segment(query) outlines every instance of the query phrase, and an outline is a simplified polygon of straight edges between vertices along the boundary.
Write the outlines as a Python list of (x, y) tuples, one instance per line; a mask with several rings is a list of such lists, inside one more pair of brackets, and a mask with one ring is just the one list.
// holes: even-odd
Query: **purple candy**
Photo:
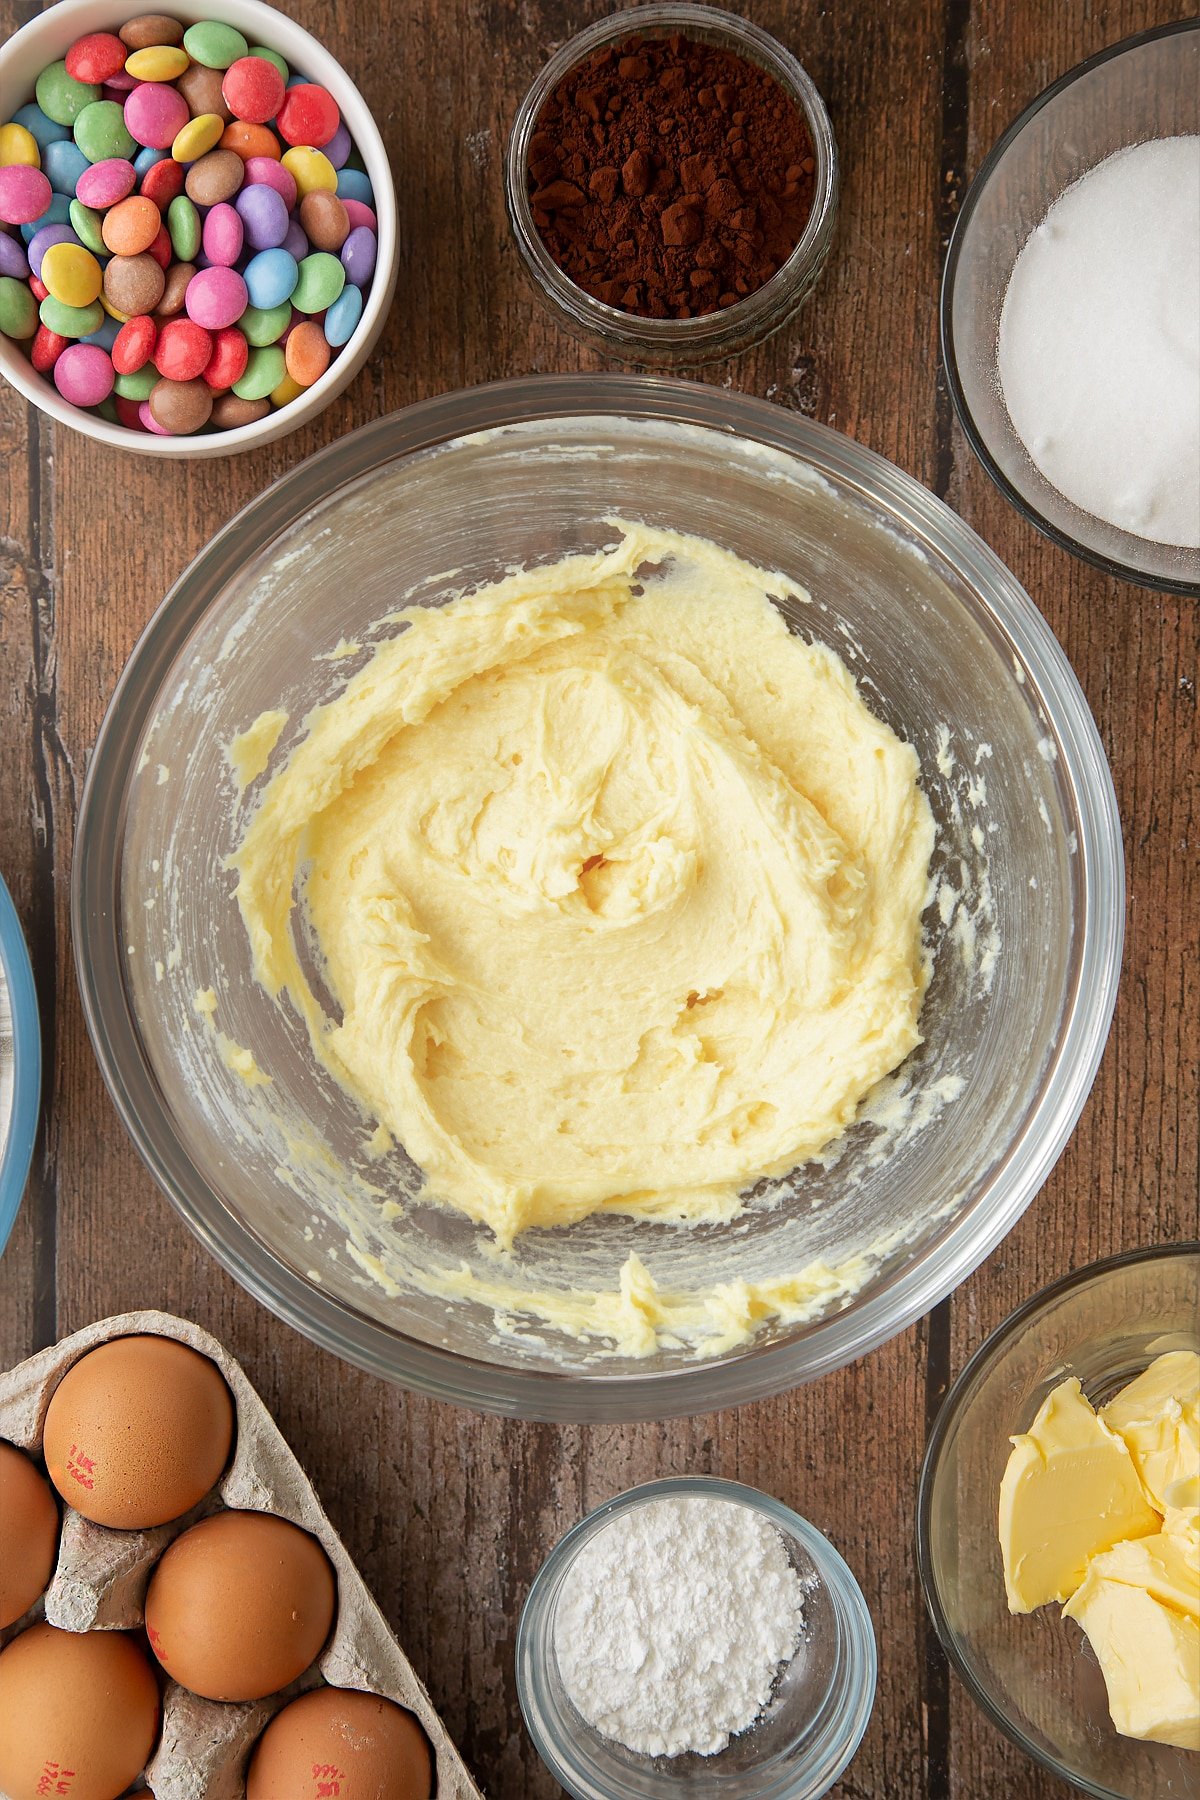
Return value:
[(289, 224), (287, 233), (281, 246), (298, 262), (310, 253), (308, 240), (298, 219), (293, 219)]
[(189, 318), (206, 330), (217, 331), (233, 324), (240, 318), (248, 303), (247, 286), (241, 275), (230, 267), (214, 266), (197, 273), (188, 284), (185, 295), (185, 305)]
[(226, 202), (220, 202), (210, 207), (204, 221), (202, 239), (203, 253), (211, 266), (233, 267), (242, 252), (244, 233), (243, 220), (235, 207)]
[(129, 92), (138, 84), (137, 79), (120, 70), (103, 83), (102, 98), (122, 105)]
[(0, 275), (18, 279), (26, 279), (30, 272), (27, 255), (20, 241), (6, 232), (0, 230)]
[(350, 232), (340, 251), (340, 259), (346, 271), (347, 279), (355, 286), (363, 288), (370, 282), (376, 264), (377, 244), (375, 233), (364, 226), (358, 226)]
[(175, 435), (160, 425), (151, 412), (148, 400), (140, 402), (138, 409), (138, 418), (144, 429), (156, 435)]
[(246, 241), (255, 251), (277, 248), (284, 244), (289, 228), (288, 210), (283, 197), (273, 186), (257, 183), (242, 187), (233, 203), (244, 227)]
[(0, 222), (17, 225), (29, 224), (42, 217), (52, 203), (53, 193), (49, 179), (41, 170), (25, 165), (0, 166)]
[(75, 188), (76, 197), (87, 206), (99, 210), (104, 210), (125, 198), (132, 192), (136, 182), (136, 173), (132, 163), (124, 158), (108, 158), (92, 164), (80, 175)]
[(365, 203), (351, 198), (343, 198), (343, 203), (352, 229), (359, 227), (365, 227), (374, 232), (377, 231), (377, 216), (373, 209)]
[(54, 383), (64, 398), (74, 405), (85, 407), (98, 405), (110, 396), (114, 383), (114, 369), (110, 355), (98, 346), (76, 343), (64, 350), (53, 365)]
[(297, 202), (297, 189), (295, 180), (290, 171), (274, 158), (254, 156), (246, 159), (244, 166), (245, 188), (255, 185), (265, 185), (275, 189), (281, 195), (289, 214)]
[(169, 84), (157, 82), (143, 82), (134, 87), (124, 101), (124, 121), (128, 130), (138, 143), (148, 148), (168, 149), (190, 117), (188, 105), (182, 94)]
[(30, 270), (40, 279), (42, 261), (47, 251), (55, 244), (63, 243), (80, 244), (81, 240), (69, 225), (58, 223), (52, 223), (38, 230), (30, 240), (27, 251)]
[(323, 147), (323, 153), (335, 170), (341, 169), (345, 164), (353, 147), (352, 138), (344, 120), (340, 120), (334, 135)]

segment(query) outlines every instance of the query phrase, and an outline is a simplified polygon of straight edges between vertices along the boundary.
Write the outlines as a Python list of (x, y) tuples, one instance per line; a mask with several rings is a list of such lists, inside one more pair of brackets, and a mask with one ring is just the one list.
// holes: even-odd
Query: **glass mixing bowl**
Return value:
[[(615, 375), (527, 379), (440, 397), (370, 425), (321, 453), (265, 492), (213, 539), (169, 594), (130, 658), (99, 734), (82, 803), (72, 882), (77, 971), (94, 1047), (120, 1113), (154, 1175), (202, 1241), (257, 1298), (326, 1347), (381, 1374), (458, 1402), (544, 1419), (654, 1417), (739, 1403), (820, 1375), (885, 1340), (951, 1290), (1007, 1232), (1045, 1179), (1083, 1106), (1107, 1034), (1118, 979), (1123, 913), (1122, 843), (1110, 775), (1088, 707), (1059, 645), (1013, 577), (959, 519), (907, 476), (839, 434), (750, 398), (666, 379)], [(938, 830), (928, 931), (933, 971), (921, 1018), (926, 1041), (842, 1139), (837, 1156), (797, 1171), (732, 1225), (682, 1228), (606, 1215), (518, 1240), (521, 1280), (611, 1287), (634, 1249), (666, 1291), (782, 1271), (874, 1251), (858, 1292), (833, 1291), (823, 1314), (765, 1326), (751, 1343), (704, 1361), (685, 1343), (641, 1359), (606, 1356), (601, 1346), (375, 1279), (397, 1241), (410, 1261), (495, 1275), (488, 1237), (452, 1211), (411, 1199), (419, 1177), (399, 1149), (364, 1173), (380, 1202), (348, 1216), (341, 1176), (364, 1137), (361, 1113), (315, 1063), (303, 1028), (257, 986), (225, 859), (242, 831), (227, 744), (267, 707), (290, 715), (275, 758), (286, 757), (313, 705), (334, 695), (370, 651), (370, 633), (402, 597), (437, 605), (449, 590), (611, 539), (614, 512), (700, 534), (810, 587), (812, 604), (782, 606), (791, 627), (830, 642), (858, 676), (867, 704), (916, 746)], [(272, 1084), (251, 1089), (222, 1059), (230, 1040), (251, 1050)], [(195, 991), (217, 985), (221, 1039), (194, 1013)]]
[(1100, 1667), (1081, 1630), (1052, 1604), (1024, 1616), (1008, 1613), (997, 1527), (999, 1489), (1013, 1434), (1027, 1429), (1050, 1390), (1068, 1375), (1076, 1375), (1092, 1404), (1101, 1405), (1163, 1352), (1200, 1348), (1200, 1243), (1138, 1251), (1085, 1267), (1039, 1293), (1010, 1316), (977, 1351), (949, 1392), (932, 1432), (922, 1471), (918, 1509), (918, 1559), (927, 1602), (941, 1642), (976, 1703), (1021, 1749), (1054, 1774), (1099, 1800), (1178, 1800), (1197, 1794), (1200, 1770), (1193, 1752), (1123, 1738), (1113, 1729)]

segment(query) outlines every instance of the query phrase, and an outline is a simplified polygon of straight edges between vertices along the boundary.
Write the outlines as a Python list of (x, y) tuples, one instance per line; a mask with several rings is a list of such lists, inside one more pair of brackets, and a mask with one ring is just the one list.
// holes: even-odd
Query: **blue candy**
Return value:
[(91, 166), (89, 160), (73, 141), (53, 141), (41, 151), (41, 166), (56, 193), (74, 197), (79, 177)]
[(170, 158), (170, 151), (166, 149), (156, 149), (149, 147), (143, 147), (133, 159), (133, 166), (139, 180), (147, 173), (150, 168), (162, 161)]
[(70, 200), (66, 195), (54, 192), (50, 205), (41, 217), (20, 227), (21, 234), (26, 244), (30, 243), (38, 231), (49, 224), (68, 224)]
[(97, 331), (79, 340), (84, 343), (93, 345), (110, 352), (120, 329), (119, 322), (107, 316)]
[(264, 311), (280, 305), (291, 297), (298, 280), (298, 265), (296, 259), (283, 248), (269, 248), (252, 257), (245, 268), (244, 277), (251, 304)]
[(337, 195), (343, 199), (352, 199), (374, 207), (374, 198), (370, 180), (364, 171), (345, 167), (337, 171)]
[(363, 296), (360, 288), (347, 283), (338, 299), (327, 309), (323, 323), (323, 330), (327, 341), (334, 349), (348, 343), (361, 317), (363, 308)]
[(60, 125), (50, 119), (35, 102), (31, 101), (19, 109), (13, 116), (13, 122), (20, 124), (30, 131), (42, 152), (51, 143), (71, 140), (72, 135), (70, 127)]

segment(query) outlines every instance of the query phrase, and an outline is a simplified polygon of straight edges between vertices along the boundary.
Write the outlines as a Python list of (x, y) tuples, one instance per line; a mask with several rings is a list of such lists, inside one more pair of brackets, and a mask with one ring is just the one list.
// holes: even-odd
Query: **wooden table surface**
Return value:
[[(534, 1800), (557, 1793), (521, 1726), (513, 1675), (514, 1624), (529, 1581), (550, 1544), (587, 1509), (634, 1482), (676, 1471), (719, 1473), (767, 1488), (829, 1532), (862, 1582), (878, 1631), (881, 1679), (872, 1723), (839, 1797), (1038, 1800), (1063, 1792), (986, 1723), (949, 1672), (926, 1619), (913, 1559), (914, 1495), (925, 1434), (950, 1379), (987, 1330), (1045, 1282), (1102, 1254), (1196, 1235), (1198, 1018), (1197, 608), (1108, 580), (1049, 544), (1005, 504), (966, 449), (939, 377), (936, 300), (945, 241), (965, 185), (1002, 129), (1042, 87), (1101, 46), (1187, 11), (1177, 0), (741, 0), (741, 8), (800, 55), (826, 98), (841, 148), (845, 182), (833, 256), (816, 295), (794, 324), (762, 349), (704, 375), (826, 422), (893, 460), (959, 510), (1013, 569), (1065, 645), (1100, 725), (1123, 814), (1129, 888), (1124, 974), (1115, 1024), (1092, 1096), (1066, 1154), (1018, 1228), (950, 1301), (856, 1366), (772, 1401), (688, 1421), (627, 1427), (555, 1428), (489, 1419), (402, 1393), (313, 1348), (245, 1296), (194, 1242), (141, 1166), (110, 1105), (87, 1041), (73, 974), (67, 914), (72, 842), (88, 751), (125, 658), (159, 598), (213, 531), (280, 473), (362, 421), (439, 391), (520, 373), (600, 366), (552, 324), (523, 285), (501, 201), (501, 147), (519, 97), (554, 45), (609, 7), (573, 0), (285, 0), (286, 9), (323, 37), (359, 82), (389, 143), (399, 194), (403, 270), (389, 327), (372, 363), (315, 424), (260, 452), (192, 466), (110, 454), (46, 420), (0, 384), (0, 861), (27, 930), (42, 1007), (46, 1070), (44, 1114), (27, 1199), (0, 1269), (0, 1367), (107, 1313), (154, 1305), (197, 1319), (238, 1355), (280, 1422), (486, 1792), (496, 1800)], [(5, 35), (38, 8), (0, 0)]]

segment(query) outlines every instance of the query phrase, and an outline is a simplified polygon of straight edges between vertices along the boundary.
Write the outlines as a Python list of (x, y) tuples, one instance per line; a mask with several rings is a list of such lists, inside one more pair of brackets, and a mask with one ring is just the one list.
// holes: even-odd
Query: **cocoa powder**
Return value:
[(732, 306), (768, 282), (798, 243), (812, 207), (816, 163), (804, 114), (768, 71), (716, 45), (676, 35), (667, 38), (635, 37), (593, 52), (563, 77), (542, 108), (529, 149), (529, 194), (535, 225), (554, 262), (583, 290), (610, 306), (645, 317), (684, 319)]

